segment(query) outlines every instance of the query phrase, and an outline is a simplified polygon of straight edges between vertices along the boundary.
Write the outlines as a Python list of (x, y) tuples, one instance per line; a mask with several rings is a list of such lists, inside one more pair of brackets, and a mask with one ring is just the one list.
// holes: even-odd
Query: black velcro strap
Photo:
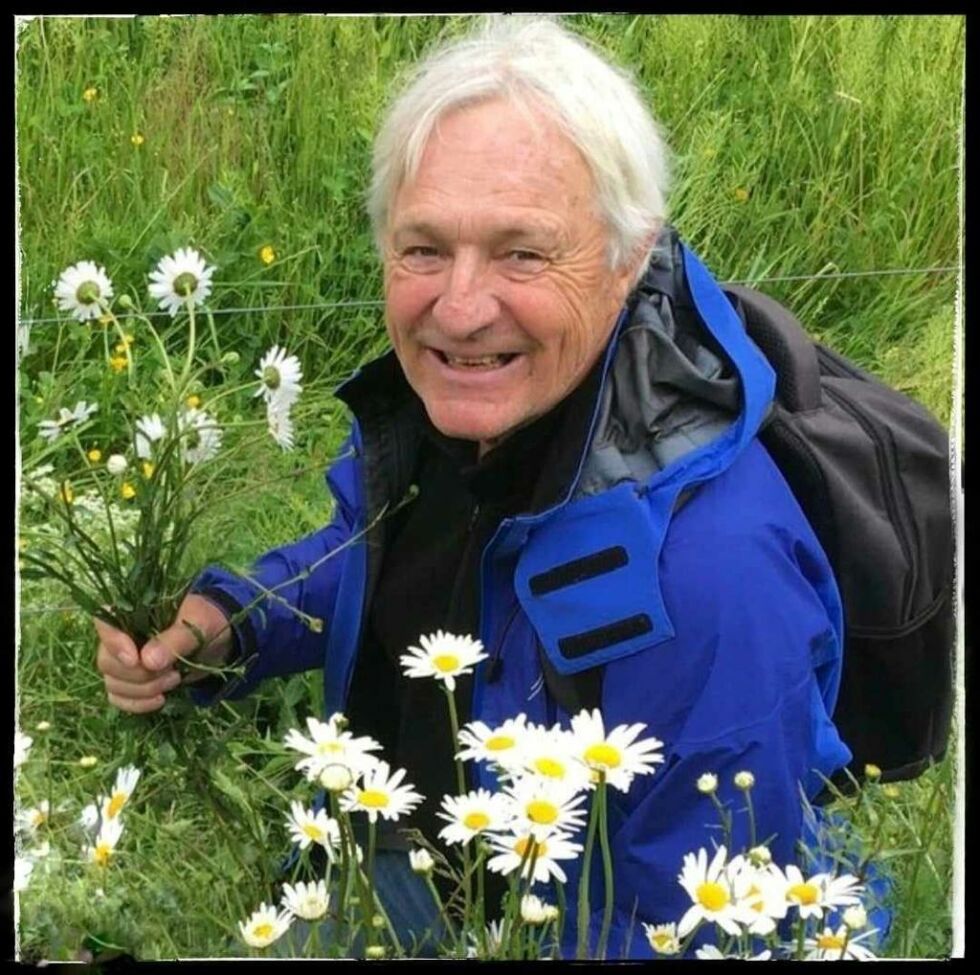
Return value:
[(557, 566), (530, 578), (528, 585), (533, 596), (540, 596), (609, 572), (627, 565), (629, 560), (626, 549), (622, 546), (615, 546)]
[(558, 639), (558, 648), (564, 658), (573, 659), (647, 633), (653, 629), (652, 623), (648, 614), (638, 614), (607, 625), (575, 635)]

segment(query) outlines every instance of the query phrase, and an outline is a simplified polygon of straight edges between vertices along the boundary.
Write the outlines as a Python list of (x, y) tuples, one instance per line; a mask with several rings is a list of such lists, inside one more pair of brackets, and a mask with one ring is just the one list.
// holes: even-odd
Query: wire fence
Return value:
[[(926, 268), (907, 268), (829, 272), (816, 274), (784, 275), (718, 282), (723, 286), (733, 284), (756, 286), (772, 283), (794, 282), (903, 275), (957, 273), (962, 269), (958, 266), (938, 266)], [(215, 316), (260, 312), (264, 313), (306, 310), (331, 310), (340, 308), (383, 307), (384, 302), (380, 300), (341, 300), (337, 301), (296, 304), (249, 306), (215, 309), (210, 312)], [(59, 324), (67, 320), (63, 317), (52, 317), (19, 319), (20, 325)], [(133, 312), (116, 315), (119, 321), (136, 317), (164, 318), (170, 317), (168, 312), (149, 312), (144, 317)]]

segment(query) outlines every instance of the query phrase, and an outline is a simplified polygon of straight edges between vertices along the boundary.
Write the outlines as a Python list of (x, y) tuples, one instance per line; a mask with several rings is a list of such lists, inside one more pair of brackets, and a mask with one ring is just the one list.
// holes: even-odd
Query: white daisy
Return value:
[(520, 832), (530, 832), (538, 838), (544, 838), (553, 831), (574, 832), (585, 824), (586, 810), (579, 808), (586, 800), (586, 794), (564, 780), (528, 775), (520, 778), (505, 788), (505, 793), (511, 800), (514, 819), (511, 828)]
[(106, 469), (111, 475), (118, 476), (125, 472), (128, 466), (125, 456), (120, 454), (111, 454), (106, 461)]
[[(489, 922), (486, 926), (486, 939), (488, 955), (492, 956), (498, 952), (502, 946), (503, 926), (503, 919)], [(481, 940), (475, 932), (470, 931), (467, 936), (471, 942), (467, 947), (467, 958), (477, 958), (482, 948)]]
[(151, 458), (151, 443), (161, 439), (166, 433), (166, 427), (158, 414), (144, 416), (137, 420), (135, 426), (135, 449), (138, 457), (145, 460)]
[(59, 411), (58, 416), (53, 420), (43, 420), (38, 423), (38, 433), (41, 438), (52, 444), (58, 438), (66, 427), (74, 422), (73, 412), (63, 407)]
[(724, 955), (716, 945), (706, 945), (695, 950), (695, 957), (700, 960), (735, 960), (758, 961), (771, 960), (772, 954), (769, 949), (765, 949), (758, 954), (747, 958), (739, 955)]
[(70, 312), (77, 320), (82, 321), (98, 318), (102, 313), (104, 304), (113, 294), (113, 286), (104, 269), (89, 261), (81, 261), (63, 271), (54, 286), (59, 310)]
[(14, 757), (14, 767), (16, 768), (22, 765), (26, 760), (31, 747), (33, 743), (33, 739), (29, 736), (22, 733), (19, 730), (15, 732)]
[(103, 821), (115, 819), (129, 800), (141, 774), (139, 769), (133, 766), (128, 766), (118, 770), (114, 786), (110, 794), (101, 804), (101, 812)]
[(84, 851), (86, 858), (102, 867), (106, 867), (123, 832), (123, 826), (121, 818), (109, 820), (103, 820), (94, 844), (86, 846)]
[(665, 761), (662, 752), (663, 742), (653, 737), (639, 741), (635, 740), (646, 726), (642, 723), (618, 726), (606, 734), (602, 716), (598, 708), (591, 711), (584, 710), (573, 717), (571, 722), (576, 757), (593, 771), (605, 773), (606, 781), (612, 786), (624, 792), (628, 791), (634, 775), (654, 773), (654, 765)]
[(308, 756), (295, 764), (295, 769), (304, 772), (310, 781), (315, 781), (330, 769), (341, 769), (349, 772), (341, 787), (346, 788), (364, 771), (376, 764), (377, 760), (370, 752), (380, 750), (382, 745), (368, 736), (355, 738), (350, 732), (339, 730), (338, 723), (333, 720), (322, 722), (312, 716), (308, 716), (306, 721), (311, 737), (307, 738), (298, 730), (290, 729), (285, 738), (285, 745)]
[(401, 816), (411, 812), (424, 797), (415, 791), (413, 785), (400, 785), (406, 773), (405, 769), (399, 769), (390, 774), (388, 763), (381, 761), (374, 767), (365, 771), (363, 775), (363, 783), (359, 786), (354, 786), (340, 796), (340, 806), (345, 812), (361, 811), (367, 814), (370, 822), (375, 823), (379, 814), (386, 820), (395, 821)]
[(189, 408), (181, 413), (178, 422), (182, 444), (181, 454), (185, 462), (195, 464), (212, 459), (220, 449), (223, 434), (215, 420), (205, 411), (195, 408)]
[(679, 881), (694, 902), (678, 923), (678, 936), (684, 938), (701, 920), (717, 924), (730, 935), (739, 935), (740, 928), (737, 922), (741, 912), (735, 902), (731, 883), (725, 868), (726, 848), (720, 845), (709, 865), (706, 850), (702, 847), (696, 856), (690, 853), (685, 855)]
[(423, 848), (422, 849), (410, 850), (409, 855), (410, 867), (415, 874), (426, 875), (432, 873), (435, 863), (431, 855), (428, 851)]
[(668, 923), (657, 925), (643, 923), (643, 927), (648, 943), (655, 953), (666, 956), (672, 956), (678, 954), (681, 946), (677, 933), (677, 927), (675, 923)]
[(15, 827), (17, 831), (33, 834), (48, 820), (50, 809), (49, 800), (42, 800), (37, 807), (33, 807), (19, 811), (15, 817)]
[(520, 754), (515, 759), (515, 767), (519, 767), (528, 773), (545, 779), (563, 782), (578, 791), (590, 788), (591, 772), (577, 757), (576, 744), (571, 732), (562, 730), (557, 724), (550, 729), (530, 724), (520, 743)]
[(74, 421), (80, 424), (88, 420), (98, 409), (98, 404), (94, 403), (90, 404), (83, 401), (78, 401), (72, 410), (72, 414)]
[(864, 887), (855, 876), (850, 874), (834, 877), (826, 873), (818, 873), (807, 879), (795, 865), (790, 864), (786, 867), (784, 875), (780, 876), (784, 897), (790, 907), (796, 907), (801, 918), (815, 917), (822, 918), (824, 910), (841, 906), (847, 906), (860, 903), (860, 896), (864, 891)]
[(733, 894), (739, 911), (739, 920), (750, 934), (766, 937), (776, 929), (776, 921), (785, 917), (789, 906), (785, 897), (785, 883), (780, 873), (767, 867), (758, 867), (749, 856), (738, 855), (728, 863), (727, 873), (731, 881)]
[(294, 917), (287, 909), (277, 913), (275, 907), (267, 905), (263, 902), (258, 910), (254, 912), (246, 922), (238, 922), (242, 938), (250, 947), (265, 948), (272, 944), (288, 930)]
[(471, 673), (474, 665), (488, 656), (483, 650), (483, 643), (468, 636), (458, 636), (438, 630), (434, 635), (420, 636), (421, 647), (408, 646), (408, 653), (400, 657), (400, 662), (407, 677), (433, 677), (442, 681), (450, 692), (455, 689), (455, 677)]
[(502, 793), (493, 793), (481, 788), (458, 797), (446, 796), (441, 800), (442, 811), (435, 815), (451, 824), (439, 830), (438, 836), (448, 844), (466, 844), (477, 834), (489, 831), (502, 831), (508, 828), (513, 815), (511, 800)]
[(515, 718), (508, 718), (500, 725), (492, 729), (480, 720), (466, 724), (459, 732), (459, 743), (464, 746), (456, 757), (464, 761), (470, 760), (485, 761), (506, 769), (519, 765), (521, 744), (527, 731), (525, 714), (520, 714)]
[(84, 807), (78, 819), (78, 823), (84, 831), (91, 832), (96, 830), (100, 821), (100, 815), (98, 806), (94, 803), (90, 803)]
[(259, 387), (253, 395), (262, 397), (266, 403), (279, 409), (287, 410), (294, 403), (302, 389), (300, 382), (302, 375), (300, 363), (296, 356), (287, 356), (285, 349), (275, 346), (260, 360), (259, 368), (254, 373), (260, 379)]
[(321, 879), (314, 883), (297, 882), (295, 886), (287, 883), (283, 884), (283, 895), (281, 903), (283, 908), (291, 913), (305, 920), (317, 920), (325, 915), (329, 906), (329, 900), (325, 880)]
[(159, 300), (159, 308), (175, 317), (182, 306), (196, 305), (206, 300), (212, 288), (211, 277), (215, 270), (214, 266), (207, 266), (197, 251), (190, 248), (181, 248), (173, 255), (162, 258), (157, 267), (150, 275), (149, 294)]
[(16, 892), (20, 892), (26, 889), (29, 884), (30, 879), (35, 863), (35, 861), (25, 857), (15, 857), (15, 864), (13, 890)]
[(535, 926), (544, 924), (549, 920), (550, 916), (548, 909), (549, 905), (545, 904), (540, 898), (532, 894), (527, 894), (522, 897), (520, 905), (520, 911), (522, 919), (526, 924)]
[(698, 779), (696, 784), (698, 791), (704, 794), (709, 795), (715, 792), (718, 787), (718, 780), (716, 774), (709, 772), (704, 772)]
[(499, 853), (487, 861), (487, 868), (493, 872), (507, 875), (519, 869), (532, 841), (536, 844), (536, 848), (527, 861), (521, 874), (522, 879), (527, 879), (532, 857), (536, 857), (533, 875), (534, 882), (547, 883), (552, 876), (562, 883), (566, 882), (567, 876), (556, 861), (574, 859), (583, 851), (583, 845), (569, 841), (570, 834), (556, 832), (545, 838), (539, 838), (535, 842), (530, 835), (515, 833), (508, 836), (491, 836), (491, 844)]
[(329, 857), (333, 858), (335, 849), (340, 846), (340, 830), (337, 821), (329, 817), (323, 808), (315, 812), (311, 809), (306, 809), (300, 801), (294, 800), (291, 804), (291, 814), (286, 820), (293, 842), (297, 843), (301, 850), (307, 849), (311, 844), (316, 843), (325, 849)]
[(874, 933), (876, 928), (858, 935), (848, 935), (847, 925), (840, 925), (835, 932), (831, 927), (824, 927), (822, 932), (815, 938), (809, 938), (804, 941), (805, 956), (803, 960), (829, 961), (848, 960), (869, 961), (878, 959), (876, 955), (862, 942)]
[(289, 413), (289, 404), (285, 405), (272, 402), (267, 405), (267, 414), (268, 430), (271, 437), (284, 451), (294, 449), (294, 429), (292, 420)]

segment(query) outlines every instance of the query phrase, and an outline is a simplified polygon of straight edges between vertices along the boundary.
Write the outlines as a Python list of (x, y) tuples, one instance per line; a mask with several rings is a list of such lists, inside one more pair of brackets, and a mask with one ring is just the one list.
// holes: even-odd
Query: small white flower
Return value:
[(783, 884), (784, 897), (790, 906), (798, 908), (800, 918), (813, 917), (822, 918), (824, 910), (836, 907), (847, 906), (860, 903), (860, 896), (864, 891), (864, 887), (854, 875), (846, 874), (836, 878), (826, 873), (818, 873), (807, 879), (795, 865), (790, 864), (786, 868), (784, 876), (780, 877)]
[(340, 806), (345, 812), (360, 811), (367, 813), (370, 822), (375, 823), (379, 814), (386, 820), (394, 821), (403, 815), (410, 813), (424, 797), (415, 791), (413, 785), (400, 785), (406, 773), (403, 768), (392, 772), (386, 762), (381, 761), (374, 767), (364, 772), (362, 786), (355, 786), (340, 796)]
[(25, 857), (15, 857), (15, 865), (13, 889), (16, 892), (20, 892), (26, 889), (29, 884), (30, 879), (34, 866), (34, 861)]
[(762, 961), (771, 960), (772, 953), (769, 949), (765, 949), (755, 956), (745, 957), (738, 955), (725, 955), (714, 945), (709, 945), (696, 949), (695, 954), (696, 958), (700, 960), (730, 960)]
[(515, 718), (506, 719), (499, 727), (491, 728), (481, 721), (467, 723), (459, 732), (459, 742), (463, 747), (456, 757), (464, 761), (471, 760), (484, 761), (506, 769), (520, 766), (520, 746), (527, 731), (526, 718), (525, 714), (520, 714)]
[(128, 465), (125, 457), (120, 454), (111, 454), (106, 462), (106, 468), (109, 473), (113, 475), (122, 475), (126, 470)]
[(856, 904), (846, 909), (843, 914), (842, 919), (845, 925), (852, 930), (857, 930), (866, 926), (868, 922), (867, 914), (865, 908), (860, 904)]
[(703, 847), (696, 854), (685, 854), (682, 871), (678, 878), (693, 902), (678, 924), (678, 936), (684, 938), (701, 921), (717, 924), (730, 935), (737, 935), (741, 932), (737, 922), (740, 912), (735, 902), (731, 882), (727, 874), (725, 861), (727, 850), (720, 845), (709, 865), (706, 851)]
[(609, 785), (622, 791), (628, 791), (634, 776), (640, 774), (653, 774), (655, 765), (664, 761), (662, 752), (663, 742), (654, 737), (636, 741), (637, 736), (644, 730), (646, 724), (620, 725), (606, 733), (601, 713), (597, 708), (591, 711), (583, 710), (571, 719), (575, 753), (579, 760), (594, 772), (602, 772)]
[(526, 773), (544, 779), (564, 783), (572, 789), (582, 791), (592, 787), (591, 770), (578, 759), (576, 741), (573, 734), (555, 725), (551, 729), (530, 724), (520, 742), (520, 752), (510, 770), (522, 769)]
[(29, 736), (22, 733), (19, 730), (15, 732), (14, 757), (14, 767), (18, 768), (26, 761), (28, 754), (33, 743), (33, 739)]
[(323, 808), (315, 812), (311, 809), (305, 809), (300, 801), (294, 800), (291, 804), (291, 814), (287, 819), (287, 824), (294, 842), (298, 844), (301, 850), (315, 843), (323, 847), (332, 859), (336, 848), (340, 846), (340, 833), (337, 821), (329, 817)]
[(324, 787), (334, 791), (349, 788), (360, 774), (377, 764), (377, 759), (369, 752), (381, 750), (381, 744), (367, 736), (355, 738), (349, 731), (341, 730), (341, 726), (346, 727), (346, 720), (336, 721), (337, 714), (325, 723), (311, 716), (306, 719), (311, 738), (306, 737), (296, 729), (290, 729), (285, 738), (285, 745), (308, 756), (296, 763), (295, 769), (304, 773), (310, 781), (320, 780)]
[(151, 458), (151, 444), (160, 439), (166, 434), (166, 427), (158, 414), (144, 416), (137, 420), (135, 426), (135, 449), (138, 457), (145, 460)]
[(738, 919), (750, 934), (766, 937), (776, 929), (776, 921), (785, 917), (788, 907), (784, 892), (785, 886), (781, 873), (768, 867), (758, 868), (750, 857), (738, 855), (731, 860), (726, 870), (732, 886), (732, 891), (738, 910)]
[(678, 954), (681, 946), (677, 933), (677, 927), (675, 923), (669, 923), (657, 925), (642, 923), (648, 943), (655, 953), (666, 956), (672, 956)]
[(258, 910), (254, 912), (246, 922), (238, 922), (242, 938), (250, 947), (261, 948), (268, 947), (286, 932), (292, 923), (293, 915), (287, 909), (277, 913), (275, 907), (268, 905), (263, 902)]
[(337, 763), (325, 766), (319, 775), (319, 783), (327, 790), (334, 793), (344, 792), (352, 786), (357, 776), (351, 768), (344, 764)]
[(267, 408), (268, 431), (273, 440), (285, 451), (293, 449), (294, 445), (294, 432), (293, 423), (289, 413), (289, 405), (270, 402)]
[(748, 791), (755, 785), (755, 778), (752, 772), (747, 770), (743, 770), (736, 773), (733, 780), (735, 787), (743, 791)]
[(434, 860), (427, 850), (423, 849), (409, 851), (409, 857), (411, 869), (416, 873), (422, 875), (430, 874), (434, 868)]
[(103, 821), (115, 819), (129, 800), (141, 774), (135, 766), (128, 766), (118, 770), (114, 786), (109, 797), (104, 800), (101, 805), (101, 813)]
[[(488, 955), (492, 956), (498, 952), (502, 946), (503, 926), (503, 919), (488, 922), (485, 930)], [(479, 936), (471, 930), (467, 936), (470, 942), (466, 950), (467, 958), (479, 958), (482, 946)]]
[(805, 955), (803, 960), (828, 961), (848, 960), (867, 961), (876, 960), (877, 956), (862, 942), (874, 934), (876, 929), (854, 936), (850, 935), (846, 924), (838, 927), (836, 931), (826, 926), (815, 939), (807, 938), (804, 943)]
[(75, 405), (72, 411), (72, 416), (75, 422), (81, 424), (88, 420), (98, 409), (98, 404), (94, 403), (90, 404), (83, 401), (78, 401)]
[(528, 831), (540, 839), (555, 831), (574, 832), (585, 824), (586, 811), (580, 807), (586, 800), (586, 794), (578, 790), (575, 784), (559, 779), (544, 778), (534, 775), (526, 775), (505, 788), (505, 794), (510, 798), (513, 817), (512, 829), (522, 832)]
[(557, 861), (577, 858), (584, 848), (581, 844), (570, 842), (570, 834), (556, 832), (543, 839), (534, 840), (530, 835), (514, 833), (509, 836), (491, 836), (491, 846), (500, 853), (487, 861), (488, 870), (506, 875), (520, 869), (531, 844), (535, 844), (521, 872), (521, 878), (526, 880), (534, 857), (533, 882), (547, 883), (552, 876), (562, 883), (567, 882), (567, 876)]
[(321, 879), (314, 883), (297, 882), (295, 886), (285, 883), (283, 887), (282, 907), (291, 913), (305, 920), (315, 920), (323, 917), (327, 912), (329, 905), (329, 900), (325, 880)]
[(537, 895), (527, 894), (521, 899), (520, 907), (521, 917), (526, 924), (533, 925), (540, 925), (545, 923), (548, 919), (547, 907)]
[(39, 422), (38, 427), (39, 436), (52, 444), (69, 426), (86, 421), (98, 408), (97, 404), (88, 404), (84, 401), (79, 401), (72, 410), (61, 407), (57, 416), (54, 420), (44, 420)]
[(86, 858), (102, 867), (107, 866), (123, 831), (123, 826), (120, 817), (109, 820), (103, 819), (97, 836), (94, 845), (86, 846), (85, 851)]
[(157, 267), (150, 275), (149, 294), (159, 300), (159, 308), (175, 317), (182, 306), (198, 305), (207, 299), (212, 287), (211, 277), (215, 270), (214, 266), (206, 266), (203, 259), (196, 250), (189, 248), (177, 249), (174, 255), (162, 258)]
[(411, 677), (433, 677), (444, 682), (447, 689), (452, 692), (455, 688), (455, 678), (464, 674), (469, 674), (478, 662), (487, 658), (481, 642), (468, 636), (458, 636), (438, 630), (435, 634), (420, 637), (421, 647), (408, 646), (408, 653), (399, 657), (406, 676)]
[(181, 440), (181, 455), (185, 462), (195, 464), (212, 459), (220, 450), (223, 434), (216, 422), (207, 412), (196, 408), (189, 408), (181, 413), (178, 422)]
[(718, 789), (718, 781), (717, 777), (714, 773), (706, 772), (701, 775), (697, 781), (697, 788), (699, 792), (708, 795), (713, 794)]
[(435, 815), (451, 824), (439, 830), (438, 836), (448, 844), (465, 844), (478, 834), (490, 831), (501, 831), (507, 828), (513, 817), (511, 800), (503, 793), (490, 793), (487, 789), (479, 788), (459, 797), (445, 796), (441, 803), (442, 811)]
[(15, 820), (15, 829), (22, 832), (33, 834), (48, 820), (50, 809), (48, 800), (42, 800), (37, 807), (28, 808), (17, 813)]
[(260, 361), (259, 367), (254, 374), (260, 378), (259, 387), (253, 395), (262, 397), (267, 404), (287, 411), (297, 398), (302, 388), (300, 384), (302, 373), (299, 361), (296, 356), (287, 356), (285, 349), (274, 346)]
[(44, 841), (36, 846), (26, 851), (25, 856), (34, 862), (47, 858), (50, 854), (51, 848), (49, 841)]
[(63, 271), (55, 284), (55, 295), (59, 309), (68, 312), (79, 321), (84, 321), (97, 318), (102, 314), (103, 306), (113, 294), (113, 286), (104, 269), (89, 261), (81, 261)]
[(87, 831), (95, 830), (100, 820), (99, 810), (97, 804), (91, 803), (84, 807), (81, 813), (78, 821), (82, 828)]

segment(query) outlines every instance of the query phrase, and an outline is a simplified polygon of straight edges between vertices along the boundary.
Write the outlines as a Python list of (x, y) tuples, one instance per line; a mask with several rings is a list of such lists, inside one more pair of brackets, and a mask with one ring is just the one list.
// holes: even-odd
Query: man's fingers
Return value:
[(94, 624), (102, 645), (110, 655), (116, 658), (126, 665), (131, 667), (139, 664), (139, 653), (132, 639), (124, 632), (99, 619), (95, 619)]
[(158, 697), (165, 694), (179, 685), (181, 681), (180, 675), (172, 670), (163, 675), (155, 674), (146, 682), (133, 682), (108, 674), (104, 676), (105, 685), (110, 697), (114, 695), (119, 698), (129, 698), (143, 700)]
[(179, 622), (149, 639), (140, 652), (140, 663), (149, 671), (160, 671), (172, 664), (177, 658), (192, 655), (199, 647), (199, 641), (192, 629)]
[(121, 710), (137, 714), (148, 713), (162, 708), (165, 702), (164, 696), (159, 695), (146, 699), (136, 699), (118, 696), (109, 692), (108, 697), (109, 702)]

